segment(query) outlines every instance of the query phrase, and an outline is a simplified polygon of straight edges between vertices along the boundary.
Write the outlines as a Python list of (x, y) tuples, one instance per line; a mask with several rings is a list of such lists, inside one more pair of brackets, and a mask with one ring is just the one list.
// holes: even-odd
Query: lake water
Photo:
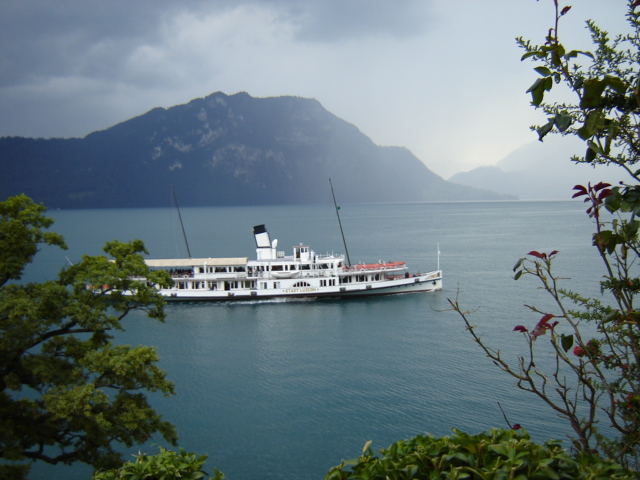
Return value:
[[(496, 402), (501, 402), (512, 422), (524, 425), (536, 439), (563, 438), (569, 428), (532, 396), (516, 390), (512, 379), (498, 371), (473, 343), (458, 315), (448, 310), (447, 298), (459, 298), (483, 337), (510, 357), (524, 346), (521, 336), (511, 331), (515, 324), (534, 324), (538, 318), (523, 307), (523, 303), (548, 304), (532, 280), (513, 281), (512, 265), (529, 250), (559, 250), (557, 270), (570, 279), (572, 289), (596, 295), (602, 272), (590, 240), (591, 225), (581, 202), (503, 202), (495, 203), (439, 203), (343, 205), (341, 213), (352, 261), (406, 260), (413, 271), (435, 270), (439, 243), (445, 288), (442, 292), (358, 300), (284, 303), (186, 304), (168, 306), (164, 325), (134, 314), (125, 321), (126, 332), (116, 335), (120, 343), (156, 345), (163, 367), (175, 383), (177, 394), (171, 398), (152, 398), (159, 411), (177, 427), (182, 448), (209, 455), (208, 469), (219, 468), (230, 479), (320, 479), (335, 463), (357, 456), (366, 440), (378, 448), (420, 433), (447, 434), (455, 427), (470, 432), (506, 426)], [(264, 223), (283, 251), (300, 242), (310, 244), (317, 253), (344, 252), (332, 205), (215, 208), (185, 208), (182, 212), (193, 256), (255, 256), (251, 226)], [(104, 241), (141, 238), (154, 258), (186, 255), (175, 210), (167, 209), (61, 211), (49, 212), (57, 220), (54, 229), (66, 237), (70, 251), (44, 250), (26, 276), (30, 281), (46, 278), (84, 253), (99, 253)], [(76, 466), (69, 468), (37, 467), (33, 478), (90, 478), (90, 469)], [(143, 448), (154, 453), (154, 443)]]

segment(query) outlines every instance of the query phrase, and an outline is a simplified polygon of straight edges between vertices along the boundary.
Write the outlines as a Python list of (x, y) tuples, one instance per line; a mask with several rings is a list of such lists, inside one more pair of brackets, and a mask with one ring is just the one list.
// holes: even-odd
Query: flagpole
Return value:
[(439, 242), (437, 242), (437, 269), (439, 272), (440, 268), (440, 253)]
[(339, 208), (337, 204), (332, 183), (331, 178), (329, 178), (329, 181), (334, 204), (339, 224), (341, 234), (345, 251), (347, 262), (347, 266), (351, 266), (351, 264), (347, 246), (339, 213)]

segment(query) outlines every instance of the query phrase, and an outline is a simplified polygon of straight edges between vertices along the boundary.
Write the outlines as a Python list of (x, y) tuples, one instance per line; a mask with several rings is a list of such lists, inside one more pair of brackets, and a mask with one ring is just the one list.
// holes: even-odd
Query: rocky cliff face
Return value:
[(50, 139), (0, 138), (0, 163), (4, 173), (0, 182), (1, 197), (24, 192), (51, 207), (73, 208), (165, 206), (170, 204), (170, 188), (174, 186), (183, 205), (235, 205), (330, 202), (328, 178), (332, 178), (343, 202), (497, 199), (497, 194), (449, 183), (433, 173), (405, 148), (377, 146), (356, 128), (327, 111), (315, 100), (294, 97), (254, 98), (245, 93), (229, 96), (222, 93), (215, 94), (167, 109), (157, 108), (137, 117), (80, 139)]

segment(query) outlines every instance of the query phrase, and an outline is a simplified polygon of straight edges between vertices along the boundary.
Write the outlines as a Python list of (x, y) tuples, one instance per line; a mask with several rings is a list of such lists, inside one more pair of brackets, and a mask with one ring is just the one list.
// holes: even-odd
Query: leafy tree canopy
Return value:
[(111, 332), (122, 328), (122, 321), (132, 311), (144, 311), (149, 317), (164, 320), (163, 301), (152, 285), (170, 285), (167, 274), (149, 271), (140, 254), (146, 252), (141, 241), (107, 243), (103, 250), (110, 256), (84, 256), (81, 261), (62, 270), (56, 279), (37, 283), (19, 282), (26, 265), (31, 262), (41, 245), (54, 245), (65, 248), (62, 236), (46, 231), (53, 221), (44, 215), (45, 208), (22, 194), (0, 202), (0, 459), (0, 476), (18, 479), (26, 475), (30, 462), (64, 463), (83, 462), (99, 468), (113, 467), (122, 463), (121, 454), (116, 451), (117, 444), (129, 446), (147, 441), (157, 433), (173, 444), (176, 440), (175, 428), (150, 407), (145, 392), (173, 393), (173, 387), (157, 364), (158, 356), (154, 348), (143, 346), (113, 345)]

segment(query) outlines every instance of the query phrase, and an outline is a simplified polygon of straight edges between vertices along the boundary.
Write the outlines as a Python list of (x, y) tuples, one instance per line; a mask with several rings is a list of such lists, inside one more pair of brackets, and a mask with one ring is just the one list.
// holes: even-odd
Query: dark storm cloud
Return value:
[(397, 36), (411, 35), (419, 30), (424, 23), (424, 6), (426, 2), (415, 0), (392, 2), (377, 0), (320, 0), (310, 1), (288, 0), (187, 0), (178, 2), (169, 0), (64, 0), (57, 2), (46, 0), (4, 0), (0, 6), (0, 86), (17, 85), (59, 76), (78, 76), (108, 80), (118, 78), (123, 74), (121, 62), (132, 49), (141, 44), (155, 44), (162, 36), (162, 24), (179, 13), (204, 14), (220, 14), (237, 7), (272, 9), (280, 21), (292, 24), (297, 39), (303, 41), (332, 42), (364, 35), (383, 34)]
[[(160, 18), (173, 10), (176, 3), (167, 0), (139, 1), (132, 2), (119, 0), (99, 1), (68, 0), (57, 2), (43, 0), (5, 0), (0, 7), (0, 32), (1, 56), (0, 85), (9, 85), (56, 75), (99, 75), (109, 72), (117, 56), (126, 53), (127, 48), (143, 40), (149, 41), (158, 35), (157, 26)], [(100, 62), (91, 63), (88, 59), (103, 54)]]
[[(371, 68), (378, 69), (388, 60), (389, 50), (381, 51), (380, 46), (397, 44), (418, 36), (430, 23), (426, 21), (431, 2), (425, 0), (186, 0), (0, 0), (0, 135), (41, 136), (79, 136), (106, 127), (154, 107), (176, 104), (219, 89), (231, 93), (244, 89), (255, 95), (297, 94), (327, 99), (334, 93), (339, 98), (352, 87), (333, 88), (343, 84), (345, 76), (355, 82)], [(360, 67), (353, 69), (354, 60), (360, 60)]]

